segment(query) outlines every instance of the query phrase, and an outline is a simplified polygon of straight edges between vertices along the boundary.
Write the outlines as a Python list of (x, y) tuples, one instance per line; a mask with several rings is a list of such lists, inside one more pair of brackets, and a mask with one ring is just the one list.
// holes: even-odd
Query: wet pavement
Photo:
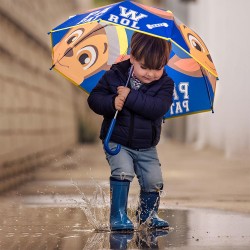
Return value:
[[(0, 250), (19, 249), (124, 249), (166, 248), (175, 249), (250, 249), (250, 214), (201, 207), (206, 206), (215, 207), (218, 203), (215, 199), (208, 203), (208, 198), (211, 193), (206, 192), (206, 183), (204, 178), (201, 188), (185, 183), (184, 180), (190, 181), (189, 176), (184, 174), (185, 170), (178, 169), (179, 175), (170, 170), (167, 180), (175, 185), (177, 191), (168, 186), (169, 192), (163, 191), (160, 208), (160, 216), (168, 221), (171, 227), (169, 231), (155, 231), (137, 227), (135, 213), (138, 201), (139, 188), (135, 180), (132, 184), (129, 196), (129, 215), (136, 227), (136, 231), (132, 233), (116, 233), (108, 231), (109, 211), (109, 185), (108, 181), (109, 173), (104, 157), (101, 157), (100, 148), (88, 147), (83, 147), (64, 157), (57, 157), (45, 168), (39, 169), (36, 173), (36, 180), (27, 184), (0, 197)], [(238, 202), (243, 196), (247, 209), (249, 209), (246, 198), (249, 191), (244, 189), (241, 182), (243, 192), (237, 196), (238, 201), (216, 186), (216, 179), (214, 179), (213, 185), (220, 195), (228, 196), (234, 202), (232, 208), (237, 208), (238, 203), (241, 211), (243, 207), (243, 202)], [(185, 195), (190, 197), (189, 201), (192, 206), (185, 206)], [(203, 187), (204, 199), (197, 197)], [(197, 171), (197, 178), (202, 182), (203, 175)], [(220, 202), (225, 208), (228, 204), (227, 202)], [(180, 183), (183, 187), (179, 196)], [(202, 203), (199, 208), (193, 208)], [(93, 153), (99, 157), (92, 157)], [(182, 178), (184, 176), (181, 183), (178, 178)], [(209, 179), (209, 173), (205, 175)], [(179, 153), (182, 148), (178, 147)], [(169, 150), (169, 154), (174, 153)]]
[[(38, 196), (33, 199), (28, 198), (22, 199), (22, 202), (13, 200), (11, 203), (1, 203), (0, 244), (0, 249), (87, 249), (141, 249), (150, 248), (193, 249), (249, 249), (250, 243), (250, 217), (246, 215), (209, 209), (160, 209), (160, 216), (168, 221), (171, 226), (169, 231), (161, 231), (149, 230), (145, 228), (138, 229), (133, 233), (111, 233), (108, 229), (108, 217), (109, 209), (108, 202), (101, 192), (90, 197), (80, 195), (76, 197), (59, 196), (43, 197)], [(135, 211), (135, 206), (130, 206), (129, 216), (136, 225), (134, 213)]]

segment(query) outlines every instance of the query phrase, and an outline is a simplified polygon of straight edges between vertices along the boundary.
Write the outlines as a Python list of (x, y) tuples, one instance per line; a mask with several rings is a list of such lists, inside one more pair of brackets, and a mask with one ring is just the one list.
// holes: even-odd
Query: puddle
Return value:
[[(109, 195), (107, 190), (103, 186), (96, 183), (87, 185), (77, 183), (63, 182), (65, 183), (58, 183), (62, 186), (74, 185), (76, 193), (63, 195), (58, 193), (48, 194), (32, 194), (21, 197), (22, 201), (16, 202), (10, 198), (0, 203), (0, 250), (32, 249), (53, 249), (64, 250), (68, 249), (72, 250), (85, 249), (142, 249), (149, 248), (162, 249), (166, 248), (175, 249), (249, 249), (250, 243), (250, 216), (240, 214), (208, 209), (177, 209), (173, 208), (169, 209), (163, 207), (160, 211), (160, 216), (168, 221), (171, 227), (169, 231), (155, 231), (143, 229), (130, 233), (117, 233), (109, 231)], [(137, 229), (135, 213), (137, 205), (137, 201), (134, 196), (129, 195), (129, 216)], [(89, 190), (83, 194), (81, 187), (83, 187), (84, 191)]]
[[(42, 206), (37, 204), (32, 206), (21, 204), (14, 204), (4, 207), (1, 204), (0, 243), (0, 249), (82, 249), (137, 249), (152, 248), (195, 249), (217, 247), (220, 249), (249, 249), (250, 243), (250, 217), (245, 215), (219, 211), (215, 210), (195, 209), (164, 209), (160, 210), (161, 217), (169, 221), (171, 228), (169, 232), (165, 231), (151, 231), (147, 230), (137, 231), (133, 233), (112, 233), (107, 230), (107, 220), (105, 225), (104, 221), (98, 222), (101, 227), (99, 232), (93, 228), (93, 221), (87, 219), (81, 207), (54, 207)], [(103, 208), (100, 207), (95, 210), (96, 215), (104, 214)]]

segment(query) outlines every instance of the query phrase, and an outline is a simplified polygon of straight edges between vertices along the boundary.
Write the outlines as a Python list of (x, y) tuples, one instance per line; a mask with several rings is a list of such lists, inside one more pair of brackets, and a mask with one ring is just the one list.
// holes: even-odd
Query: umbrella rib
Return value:
[(202, 67), (201, 70), (204, 80), (205, 78), (206, 87), (209, 99), (211, 107), (212, 113), (214, 113), (213, 104), (210, 92), (208, 87), (208, 83), (207, 79), (204, 74), (203, 71)]

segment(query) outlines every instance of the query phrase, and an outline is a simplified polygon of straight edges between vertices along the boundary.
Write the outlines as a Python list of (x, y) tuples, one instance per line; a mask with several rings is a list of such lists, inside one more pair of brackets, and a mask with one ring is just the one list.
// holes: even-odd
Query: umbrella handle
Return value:
[[(121, 145), (119, 144), (117, 144), (117, 146), (115, 150), (111, 150), (109, 147), (109, 144), (110, 138), (112, 134), (116, 121), (116, 115), (112, 120), (112, 121), (109, 128), (108, 132), (104, 141), (104, 148), (107, 153), (111, 155), (115, 155), (119, 153), (121, 148)], [(118, 111), (117, 112), (118, 114)]]
[[(115, 155), (119, 153), (121, 149), (121, 145), (119, 144), (118, 143), (116, 149), (112, 151), (109, 147), (109, 143), (110, 139), (111, 136), (116, 122), (116, 118), (118, 114), (118, 110), (116, 110), (116, 112), (112, 121), (109, 128), (108, 132), (104, 141), (104, 148), (107, 153), (111, 155)], [(133, 64), (130, 68), (129, 75), (126, 83), (125, 86), (126, 88), (128, 85), (133, 72), (134, 67)]]

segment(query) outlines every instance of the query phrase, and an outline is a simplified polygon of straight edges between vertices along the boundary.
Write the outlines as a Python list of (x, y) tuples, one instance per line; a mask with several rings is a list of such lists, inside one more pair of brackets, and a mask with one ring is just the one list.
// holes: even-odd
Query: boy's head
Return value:
[(131, 44), (130, 61), (134, 67), (134, 75), (142, 82), (146, 84), (160, 79), (163, 73), (164, 67), (168, 63), (169, 56), (171, 49), (171, 44), (165, 40), (147, 35), (140, 33), (134, 33), (131, 40)]
[(144, 34), (143, 33), (135, 32), (132, 37), (131, 42), (131, 51), (130, 53), (132, 57), (138, 61), (143, 61), (145, 66), (149, 69), (160, 69), (164, 67), (168, 62), (169, 57), (171, 49), (171, 43), (165, 40), (155, 37)]

